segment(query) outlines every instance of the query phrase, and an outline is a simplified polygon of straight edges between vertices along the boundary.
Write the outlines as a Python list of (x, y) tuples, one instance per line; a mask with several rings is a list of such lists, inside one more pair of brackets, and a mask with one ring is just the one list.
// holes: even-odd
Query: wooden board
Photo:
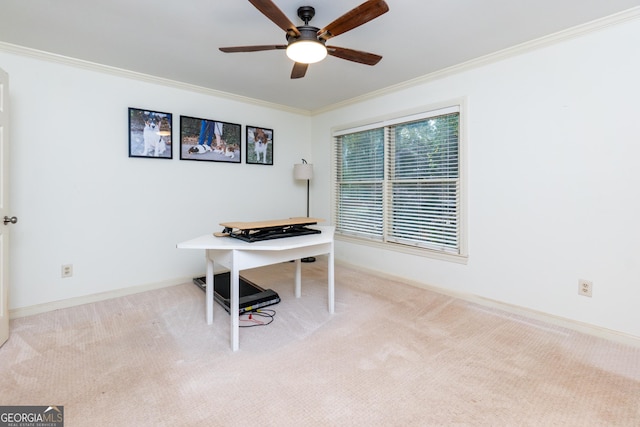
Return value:
[(295, 218), (271, 220), (248, 222), (231, 222), (219, 223), (222, 227), (241, 230), (252, 230), (275, 227), (284, 227), (294, 225), (312, 225), (325, 220), (322, 219), (303, 217), (293, 217)]

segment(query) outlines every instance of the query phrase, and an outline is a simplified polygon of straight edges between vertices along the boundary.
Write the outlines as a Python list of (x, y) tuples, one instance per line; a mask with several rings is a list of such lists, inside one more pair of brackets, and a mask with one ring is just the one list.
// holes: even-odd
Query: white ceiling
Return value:
[[(387, 0), (390, 11), (371, 22), (331, 39), (329, 44), (383, 55), (381, 63), (371, 67), (332, 57), (310, 66), (305, 77), (297, 80), (289, 79), (293, 63), (282, 50), (247, 53), (222, 53), (217, 48), (226, 46), (273, 44), (286, 44), (284, 32), (246, 0), (93, 0), (0, 0), (0, 42), (12, 44), (226, 92), (305, 110), (313, 111), (529, 41), (638, 6), (639, 0)], [(273, 0), (295, 25), (303, 25), (296, 13), (298, 7), (308, 5), (316, 7), (316, 15), (309, 25), (322, 27), (365, 0)]]

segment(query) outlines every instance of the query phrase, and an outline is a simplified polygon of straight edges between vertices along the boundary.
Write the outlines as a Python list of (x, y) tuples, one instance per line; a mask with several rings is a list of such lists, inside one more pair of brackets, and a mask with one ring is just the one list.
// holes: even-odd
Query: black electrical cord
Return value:
[[(273, 322), (277, 311), (270, 309), (257, 309), (257, 310), (241, 314), (239, 321), (251, 322), (252, 324), (239, 325), (240, 328), (244, 328), (260, 326), (265, 326)], [(264, 321), (258, 319), (254, 319), (254, 317), (260, 317), (268, 320)]]

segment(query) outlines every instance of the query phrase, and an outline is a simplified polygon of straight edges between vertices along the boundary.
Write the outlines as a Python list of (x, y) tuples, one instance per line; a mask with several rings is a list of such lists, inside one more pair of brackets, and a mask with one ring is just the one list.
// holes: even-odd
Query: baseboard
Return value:
[(110, 299), (143, 292), (177, 285), (191, 282), (192, 277), (180, 278), (125, 288), (94, 294), (45, 303), (31, 306), (18, 308), (9, 310), (9, 317), (12, 319), (34, 315), (56, 310), (87, 304)]
[(566, 318), (561, 317), (519, 306), (517, 306), (471, 294), (462, 293), (431, 285), (400, 276), (393, 275), (377, 270), (336, 260), (336, 264), (359, 271), (407, 284), (413, 286), (481, 305), (487, 307), (538, 321), (543, 322), (568, 329), (616, 342), (636, 347), (640, 347), (640, 337), (593, 325)]

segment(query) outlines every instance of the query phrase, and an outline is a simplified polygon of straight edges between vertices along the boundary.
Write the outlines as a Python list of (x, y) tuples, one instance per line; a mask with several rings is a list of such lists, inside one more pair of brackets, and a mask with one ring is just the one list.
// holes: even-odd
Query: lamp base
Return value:
[(301, 262), (308, 263), (315, 262), (316, 260), (316, 258), (314, 257), (304, 257), (306, 258), (301, 258)]

